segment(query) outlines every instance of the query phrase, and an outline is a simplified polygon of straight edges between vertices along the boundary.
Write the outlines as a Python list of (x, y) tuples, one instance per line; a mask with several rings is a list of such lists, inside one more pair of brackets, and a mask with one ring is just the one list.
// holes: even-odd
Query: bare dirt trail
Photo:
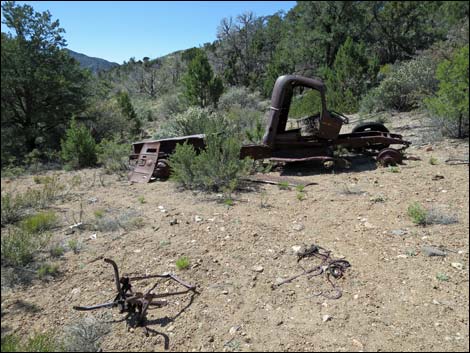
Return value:
[[(59, 331), (65, 325), (80, 317), (100, 314), (73, 311), (72, 306), (94, 304), (110, 300), (115, 294), (111, 267), (101, 261), (88, 263), (99, 256), (114, 258), (123, 273), (139, 274), (173, 272), (186, 281), (197, 285), (200, 292), (186, 310), (180, 312), (189, 302), (189, 296), (169, 300), (166, 308), (149, 311), (150, 328), (167, 335), (170, 351), (359, 351), (469, 351), (469, 284), (468, 280), (469, 252), (469, 165), (446, 165), (447, 158), (468, 157), (468, 142), (446, 140), (428, 145), (414, 145), (407, 151), (422, 160), (408, 160), (395, 172), (366, 161), (347, 171), (325, 171), (318, 167), (289, 168), (281, 173), (316, 184), (305, 187), (305, 200), (298, 200), (296, 189), (280, 190), (278, 186), (254, 184), (235, 196), (234, 206), (225, 206), (217, 196), (177, 191), (171, 182), (131, 185), (112, 176), (105, 176), (103, 187), (97, 180), (92, 186), (94, 169), (60, 174), (61, 180), (69, 180), (80, 174), (83, 181), (73, 192), (70, 200), (55, 205), (63, 217), (63, 225), (70, 224), (72, 209), (77, 213), (82, 202), (85, 221), (93, 221), (95, 210), (104, 210), (106, 215), (133, 213), (143, 219), (142, 227), (131, 230), (102, 231), (82, 230), (71, 235), (85, 244), (79, 254), (68, 252), (59, 260), (61, 275), (48, 283), (35, 280), (32, 285), (4, 290), (2, 294), (2, 330), (23, 334), (47, 330)], [(342, 298), (334, 300), (315, 295), (320, 289), (331, 290), (324, 277), (300, 278), (273, 291), (272, 284), (300, 272), (292, 246), (314, 243), (332, 251), (332, 256), (346, 259), (352, 265), (337, 283), (343, 291)], [(146, 337), (141, 329), (129, 330), (124, 322), (113, 324), (102, 345), (103, 351), (164, 351), (164, 337), (160, 335)], [(407, 215), (407, 207), (415, 201), (458, 217), (458, 224), (415, 226)], [(417, 122), (400, 115), (393, 124), (406, 138), (417, 139), (420, 133), (411, 126)], [(446, 257), (428, 257), (421, 249), (426, 245), (448, 248)], [(16, 187), (20, 190), (33, 183), (32, 178), (22, 178), (9, 183), (2, 182), (2, 189)], [(178, 271), (174, 263), (181, 255), (190, 258), (190, 269)], [(28, 311), (17, 305), (19, 298), (38, 307), (38, 311)], [(116, 321), (124, 316), (115, 309), (106, 309)], [(438, 280), (438, 274), (446, 274), (448, 281)], [(438, 165), (429, 164), (430, 156), (437, 159)], [(56, 238), (64, 237), (64, 230), (56, 231)], [(154, 282), (148, 281), (138, 285), (147, 288)], [(452, 263), (461, 263), (462, 269), (452, 267)]]

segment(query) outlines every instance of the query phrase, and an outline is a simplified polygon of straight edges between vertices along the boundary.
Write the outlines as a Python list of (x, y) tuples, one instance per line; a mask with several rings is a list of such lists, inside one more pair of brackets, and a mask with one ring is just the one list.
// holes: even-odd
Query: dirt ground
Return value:
[[(444, 140), (431, 143), (420, 142), (423, 131), (418, 129), (419, 120), (402, 114), (395, 117), (389, 127), (414, 143), (406, 152), (422, 160), (407, 160), (396, 170), (378, 167), (368, 156), (356, 159), (352, 168), (327, 170), (315, 165), (292, 167), (271, 173), (314, 183), (304, 188), (305, 200), (298, 200), (296, 189), (282, 190), (276, 185), (250, 184), (234, 197), (234, 206), (227, 206), (219, 196), (177, 190), (171, 181), (129, 185), (127, 181), (108, 174), (99, 180), (100, 169), (56, 173), (65, 184), (78, 174), (83, 182), (72, 189), (67, 199), (54, 205), (54, 210), (61, 215), (62, 227), (54, 232), (57, 240), (77, 239), (84, 245), (78, 255), (69, 250), (57, 261), (61, 274), (48, 282), (35, 279), (27, 285), (10, 287), (2, 280), (2, 333), (29, 334), (33, 332), (51, 331), (58, 333), (66, 325), (81, 317), (97, 316), (107, 311), (115, 321), (125, 317), (116, 308), (90, 312), (79, 312), (72, 309), (73, 305), (90, 305), (112, 300), (115, 295), (112, 268), (101, 260), (91, 261), (101, 256), (115, 259), (123, 274), (144, 274), (172, 272), (187, 282), (197, 285), (199, 295), (170, 298), (166, 307), (148, 311), (149, 328), (163, 334), (145, 335), (142, 328), (129, 329), (124, 321), (111, 323), (111, 332), (103, 338), (102, 351), (164, 351), (166, 342), (170, 351), (469, 351), (469, 165), (449, 165), (444, 162), (450, 158), (468, 159), (468, 141)], [(325, 277), (301, 278), (272, 290), (272, 284), (299, 273), (293, 246), (316, 244), (331, 251), (333, 257), (346, 259), (352, 265), (336, 283), (344, 294), (337, 300), (314, 295), (320, 290), (331, 291)], [(82, 222), (93, 223), (97, 209), (112, 217), (129, 211), (143, 219), (143, 226), (130, 230), (98, 231), (88, 228), (67, 235), (66, 230), (79, 215), (80, 203), (83, 209)], [(459, 220), (453, 224), (415, 225), (407, 215), (407, 207), (415, 201)], [(2, 190), (21, 189), (35, 185), (31, 176), (10, 180), (2, 179)], [(448, 256), (427, 256), (421, 249), (427, 245), (444, 248)], [(184, 255), (191, 261), (188, 269), (178, 270), (174, 262)], [(134, 284), (138, 288), (150, 288), (154, 282), (149, 280)], [(429, 163), (431, 156), (437, 160), (436, 166)], [(305, 259), (304, 266), (314, 264)]]

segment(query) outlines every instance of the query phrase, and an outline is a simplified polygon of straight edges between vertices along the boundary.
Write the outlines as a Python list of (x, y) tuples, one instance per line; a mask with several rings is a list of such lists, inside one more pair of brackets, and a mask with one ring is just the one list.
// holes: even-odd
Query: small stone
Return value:
[(71, 294), (73, 295), (80, 294), (81, 290), (81, 289), (77, 287), (78, 288), (74, 288), (71, 290)]
[(95, 233), (91, 235), (90, 235), (89, 239), (91, 240), (95, 240), (97, 238), (97, 234)]
[(230, 328), (229, 332), (231, 335), (235, 335), (240, 328), (240, 326), (234, 326)]
[(293, 229), (294, 230), (298, 231), (302, 231), (305, 228), (303, 224), (299, 223), (295, 223), (297, 224), (294, 224)]
[(170, 225), (172, 226), (178, 224), (178, 220), (176, 218), (171, 220), (170, 221)]
[(423, 253), (430, 257), (433, 256), (444, 256), (448, 255), (443, 251), (439, 249), (429, 246), (425, 245), (420, 249), (424, 252)]
[(296, 246), (292, 246), (292, 249), (295, 255), (299, 254), (302, 251), (303, 247), (304, 246), (297, 245)]
[(252, 269), (253, 271), (258, 272), (260, 273), (264, 271), (264, 270), (263, 266), (259, 265), (255, 266)]
[(358, 296), (360, 295), (356, 294), (352, 297), (356, 300), (360, 297)]
[(168, 332), (172, 332), (173, 331), (175, 327), (172, 325), (170, 326), (169, 326), (167, 330)]
[(322, 321), (325, 322), (330, 321), (332, 318), (332, 316), (325, 314), (327, 315), (323, 315), (322, 317)]
[(195, 222), (201, 222), (203, 220), (201, 216), (197, 215), (194, 217)]
[(457, 262), (453, 262), (452, 264), (451, 262), (451, 266), (456, 269), (459, 270), (463, 270), (464, 267), (463, 264)]
[(225, 295), (228, 295), (229, 292), (227, 290), (223, 290), (221, 293)]
[(365, 222), (364, 225), (365, 227), (371, 229), (375, 228), (371, 223), (367, 222)]
[(352, 339), (352, 343), (360, 349), (358, 350), (362, 350), (364, 347), (363, 348), (363, 343), (356, 339)]
[(160, 206), (157, 207), (161, 210), (164, 210), (164, 207), (160, 205)]
[(403, 236), (407, 234), (407, 231), (402, 229), (397, 229), (390, 231), (390, 234), (397, 236)]
[(427, 146), (429, 147), (426, 147), (425, 151), (428, 152), (429, 152), (433, 151), (433, 147), (431, 146)]
[(135, 251), (134, 249), (134, 253), (141, 253), (142, 250), (140, 249), (136, 249)]
[(280, 326), (284, 323), (283, 320), (281, 320), (277, 322), (276, 325), (276, 326)]
[(99, 200), (95, 197), (90, 198), (88, 199), (88, 203), (93, 204), (97, 202)]

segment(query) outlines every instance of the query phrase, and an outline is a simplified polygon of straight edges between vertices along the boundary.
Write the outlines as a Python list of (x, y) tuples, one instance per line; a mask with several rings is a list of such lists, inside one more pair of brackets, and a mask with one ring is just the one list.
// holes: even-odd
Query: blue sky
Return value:
[[(66, 31), (65, 36), (69, 49), (91, 56), (101, 58), (119, 63), (132, 57), (140, 59), (146, 56), (153, 58), (168, 54), (174, 51), (201, 45), (216, 40), (217, 27), (223, 17), (234, 17), (246, 11), (252, 11), (258, 16), (270, 15), (279, 10), (287, 11), (295, 5), (295, 1), (158, 1), (154, 2), (146, 1), (21, 1), (17, 4), (29, 4), (37, 11), (41, 12), (47, 10), (51, 12), (54, 20), (59, 19), (61, 26)], [(2, 31), (6, 30), (2, 23)]]

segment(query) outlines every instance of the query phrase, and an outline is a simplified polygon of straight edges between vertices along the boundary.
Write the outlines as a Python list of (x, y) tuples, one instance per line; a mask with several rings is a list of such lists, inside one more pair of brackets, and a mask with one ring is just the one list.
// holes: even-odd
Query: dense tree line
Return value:
[[(451, 102), (453, 106), (464, 107), (463, 99), (468, 100), (468, 27), (469, 1), (301, 1), (289, 11), (260, 17), (248, 11), (234, 18), (221, 19), (216, 41), (158, 58), (132, 59), (94, 77), (67, 54), (63, 30), (49, 12), (38, 13), (29, 5), (17, 5), (13, 2), (2, 2), (3, 22), (11, 31), (1, 34), (1, 61), (2, 167), (14, 160), (21, 162), (28, 153), (39, 150), (39, 155), (60, 149), (60, 142), (74, 116), (77, 125), (84, 123), (97, 143), (104, 139), (125, 141), (144, 136), (145, 123), (168, 119), (194, 105), (216, 109), (219, 98), (225, 92), (230, 95), (238, 87), (245, 87), (269, 99), (275, 79), (282, 74), (299, 74), (323, 79), (327, 83), (329, 106), (345, 112), (354, 112), (365, 107), (369, 110), (377, 109), (379, 102), (392, 102), (383, 108), (413, 109), (423, 103), (435, 114), (444, 114), (445, 110), (441, 105)], [(468, 110), (462, 108), (454, 114), (460, 122), (463, 137), (467, 132)], [(452, 87), (460, 87), (464, 94), (458, 102), (452, 101)], [(301, 114), (303, 101), (299, 97), (296, 108)], [(408, 92), (406, 97), (395, 94), (391, 90)]]

